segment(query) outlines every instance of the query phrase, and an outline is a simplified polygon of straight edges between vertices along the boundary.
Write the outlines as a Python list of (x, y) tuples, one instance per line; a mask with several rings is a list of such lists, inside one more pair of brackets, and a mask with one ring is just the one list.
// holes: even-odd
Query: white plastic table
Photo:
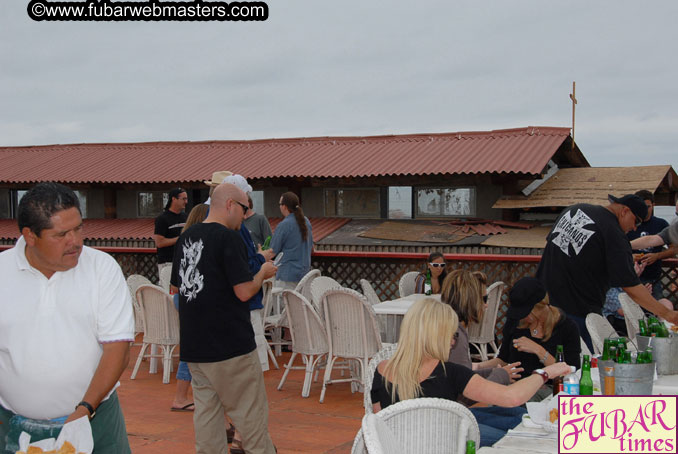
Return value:
[(383, 343), (397, 343), (399, 335), (400, 327), (403, 318), (405, 314), (414, 303), (420, 299), (428, 297), (436, 298), (440, 302), (440, 295), (413, 294), (405, 297), (376, 304), (372, 306), (379, 320), (381, 337)]

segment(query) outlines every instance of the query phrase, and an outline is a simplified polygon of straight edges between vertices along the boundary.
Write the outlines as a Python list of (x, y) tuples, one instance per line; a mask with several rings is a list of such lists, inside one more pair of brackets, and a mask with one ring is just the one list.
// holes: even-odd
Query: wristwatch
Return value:
[(85, 401), (81, 401), (75, 406), (76, 411), (78, 407), (82, 406), (88, 410), (89, 414), (89, 420), (92, 420), (96, 414), (96, 409), (89, 403)]
[(547, 372), (543, 369), (537, 369), (533, 371), (532, 374), (536, 374), (541, 376), (543, 380), (544, 384), (545, 383), (549, 380), (549, 376)]

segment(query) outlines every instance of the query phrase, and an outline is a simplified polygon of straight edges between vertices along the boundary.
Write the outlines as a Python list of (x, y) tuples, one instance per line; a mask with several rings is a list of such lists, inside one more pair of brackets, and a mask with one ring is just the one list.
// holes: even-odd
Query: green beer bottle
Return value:
[[(563, 383), (563, 379), (562, 375), (557, 377), (553, 378), (552, 385), (553, 383), (553, 394), (554, 396), (564, 389)], [(557, 345), (555, 358), (556, 362), (564, 362), (564, 350), (563, 345)]]
[(605, 339), (604, 340), (604, 346), (602, 355), (601, 360), (606, 361), (608, 360), (615, 359), (610, 357), (611, 352), (612, 340), (613, 339), (607, 338)]
[(270, 248), (271, 237), (270, 235), (265, 239), (264, 243), (261, 248), (263, 249), (261, 250), (266, 250)]
[(650, 335), (649, 330), (647, 324), (645, 320), (641, 318), (641, 319), (638, 320), (639, 326), (639, 334), (643, 336), (648, 336)]
[(431, 295), (432, 293), (431, 274), (430, 270), (427, 270), (425, 282), (424, 287), (424, 293), (427, 295)]
[(593, 395), (593, 384), (591, 376), (591, 368), (590, 359), (589, 355), (583, 355), (583, 361), (581, 373), (581, 377), (579, 383), (579, 395)]
[(471, 440), (468, 440), (466, 443), (466, 454), (475, 454), (476, 452), (475, 441)]

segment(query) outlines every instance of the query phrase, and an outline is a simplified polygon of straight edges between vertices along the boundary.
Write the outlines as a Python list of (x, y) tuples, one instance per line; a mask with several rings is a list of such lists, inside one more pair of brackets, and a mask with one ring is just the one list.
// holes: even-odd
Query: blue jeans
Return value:
[[(180, 361), (177, 370), (176, 376), (177, 380), (191, 381), (192, 377), (187, 363)], [(179, 298), (178, 294), (173, 294), (173, 300), (175, 307), (178, 312)]]
[(505, 436), (508, 430), (515, 428), (522, 420), (522, 416), (528, 411), (522, 407), (503, 407), (491, 406), (489, 407), (473, 407), (469, 408), (475, 417), (480, 429), (480, 447), (493, 445), (500, 439)]

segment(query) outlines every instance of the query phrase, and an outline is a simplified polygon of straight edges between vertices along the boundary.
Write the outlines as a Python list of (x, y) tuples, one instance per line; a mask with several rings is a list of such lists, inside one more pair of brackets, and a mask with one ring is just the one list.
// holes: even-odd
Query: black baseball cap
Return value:
[(608, 200), (612, 203), (616, 203), (624, 205), (628, 207), (632, 211), (634, 215), (643, 220), (646, 218), (648, 212), (648, 208), (644, 201), (638, 196), (634, 194), (628, 194), (618, 198), (608, 193)]
[(545, 298), (547, 293), (545, 286), (540, 280), (532, 277), (525, 277), (516, 282), (509, 292), (509, 300), (510, 304), (507, 313), (507, 319), (519, 320), (524, 318), (530, 313), (534, 306)]

